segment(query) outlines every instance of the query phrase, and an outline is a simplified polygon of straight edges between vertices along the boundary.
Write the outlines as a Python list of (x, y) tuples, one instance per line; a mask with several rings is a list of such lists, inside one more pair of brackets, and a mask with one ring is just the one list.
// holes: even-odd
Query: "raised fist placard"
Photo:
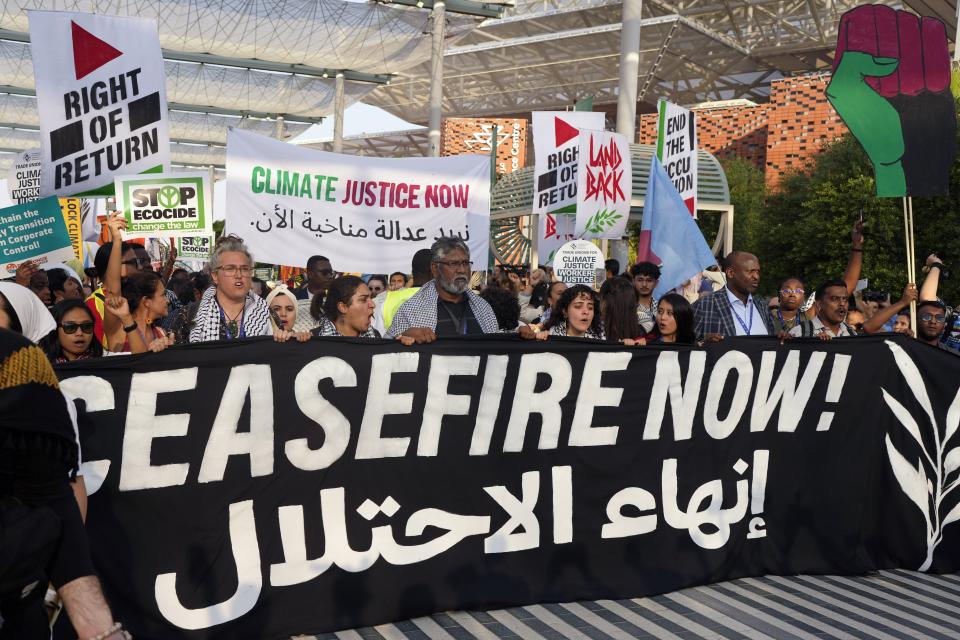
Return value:
[(956, 108), (950, 89), (951, 69), (945, 27), (941, 21), (881, 5), (863, 5), (849, 11), (841, 17), (834, 63), (834, 74), (826, 92), (827, 97), (866, 152), (874, 167), (878, 197), (947, 195), (950, 169), (956, 154)]

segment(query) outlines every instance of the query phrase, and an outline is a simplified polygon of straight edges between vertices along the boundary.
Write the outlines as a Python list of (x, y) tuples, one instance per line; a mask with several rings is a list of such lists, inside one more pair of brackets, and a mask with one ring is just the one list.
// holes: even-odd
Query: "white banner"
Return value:
[(544, 214), (539, 216), (539, 228), (538, 257), (540, 266), (553, 266), (554, 257), (558, 249), (566, 243), (576, 238), (575, 231), (576, 218), (571, 215), (562, 215)]
[(35, 148), (17, 152), (7, 178), (7, 183), (12, 203), (21, 204), (39, 199), (40, 189), (41, 149)]
[(486, 270), (489, 244), (489, 212), (490, 172), (488, 156), (468, 155), (439, 158), (408, 158), (394, 159), (350, 156), (307, 149), (236, 129), (229, 130), (227, 143), (226, 232), (242, 236), (259, 262), (301, 267), (311, 255), (321, 254), (329, 258), (337, 271), (370, 273), (408, 272), (414, 252), (431, 246), (440, 236), (461, 236), (470, 247), (474, 270)]
[(691, 214), (696, 218), (697, 174), (697, 140), (694, 112), (661, 99), (658, 104), (658, 123), (657, 156), (669, 177), (676, 187)]
[(132, 176), (119, 176), (115, 177), (116, 207), (126, 218), (126, 238), (169, 238), (191, 236), (213, 235), (213, 221), (212, 198), (208, 172), (179, 172), (167, 174), (152, 174)]
[(156, 20), (63, 12), (29, 11), (29, 19), (42, 151), (41, 195), (113, 194), (113, 176), (169, 169), (170, 151), (164, 69)]
[(604, 130), (605, 114), (601, 112), (533, 112), (532, 118), (535, 161), (533, 213), (574, 213), (577, 199), (577, 180), (578, 138), (580, 129)]
[(564, 244), (556, 253), (554, 261), (554, 271), (558, 280), (570, 286), (581, 284), (595, 288), (605, 279), (604, 256), (600, 249), (590, 241), (579, 239)]
[(625, 135), (610, 132), (582, 130), (579, 137), (578, 183), (576, 223), (575, 233), (581, 238), (620, 238), (625, 234), (630, 208), (632, 189), (632, 166), (628, 141)]

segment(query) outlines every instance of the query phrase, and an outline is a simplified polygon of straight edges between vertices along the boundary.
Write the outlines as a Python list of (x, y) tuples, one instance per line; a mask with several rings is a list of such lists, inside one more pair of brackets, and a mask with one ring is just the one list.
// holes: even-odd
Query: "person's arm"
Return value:
[(915, 283), (909, 283), (905, 288), (901, 299), (879, 310), (870, 318), (863, 323), (863, 330), (865, 334), (876, 333), (882, 331), (885, 324), (902, 310), (909, 307), (911, 302), (917, 300), (917, 291)]
[(77, 578), (59, 588), (58, 592), (65, 605), (70, 620), (79, 638), (93, 638), (112, 631), (109, 635), (102, 636), (110, 640), (126, 637), (121, 630), (115, 628), (115, 623), (96, 576), (90, 575)]
[(942, 275), (943, 266), (942, 262), (934, 253), (926, 258), (926, 265), (928, 269), (927, 275), (921, 287), (919, 295), (919, 300), (928, 301), (936, 300), (939, 282)]
[(128, 300), (120, 296), (106, 297), (104, 302), (105, 312), (105, 317), (111, 317), (115, 320), (113, 333), (107, 333), (105, 324), (105, 333), (109, 350), (116, 352), (123, 350), (123, 344), (129, 339), (129, 352), (134, 354), (147, 352), (149, 348), (140, 332), (135, 329), (128, 332), (125, 328), (136, 327), (136, 322), (129, 310)]
[(864, 243), (863, 222), (859, 220), (854, 225), (851, 234), (852, 243), (847, 266), (843, 278), (847, 288), (848, 295), (854, 293), (861, 274), (863, 258), (863, 247)]
[(174, 269), (177, 256), (177, 250), (172, 242), (167, 259), (162, 268), (161, 278), (165, 286), (169, 281), (171, 274)]
[[(106, 223), (112, 245), (107, 268), (103, 282), (103, 287), (105, 298), (121, 295), (121, 274), (123, 249), (122, 248), (122, 231), (125, 227), (125, 218), (117, 212), (113, 212), (108, 218)], [(117, 317), (109, 313), (104, 313), (103, 322), (103, 331), (105, 336), (113, 336), (118, 330), (122, 330)]]

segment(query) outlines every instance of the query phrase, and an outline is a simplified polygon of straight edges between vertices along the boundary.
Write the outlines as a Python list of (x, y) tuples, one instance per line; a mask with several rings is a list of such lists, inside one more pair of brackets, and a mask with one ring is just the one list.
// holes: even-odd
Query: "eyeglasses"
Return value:
[(919, 316), (921, 321), (928, 322), (934, 320), (939, 323), (945, 322), (945, 314), (939, 314), (925, 313)]
[(59, 325), (65, 334), (73, 335), (79, 329), (85, 334), (92, 334), (94, 329), (94, 322), (86, 322), (80, 323), (70, 322), (66, 322)]
[(784, 295), (789, 295), (791, 294), (803, 296), (805, 294), (805, 290), (801, 288), (802, 289), (783, 289), (779, 292)]
[(230, 278), (239, 274), (245, 277), (250, 276), (253, 270), (250, 266), (225, 265), (217, 268), (217, 269)]
[(472, 266), (473, 262), (468, 260), (456, 261), (447, 261), (437, 260), (436, 263), (443, 265), (449, 268), (454, 270), (463, 268), (470, 269)]
[(144, 266), (150, 263), (150, 261), (146, 259), (136, 258), (126, 260), (121, 263), (130, 266), (135, 266), (139, 268)]

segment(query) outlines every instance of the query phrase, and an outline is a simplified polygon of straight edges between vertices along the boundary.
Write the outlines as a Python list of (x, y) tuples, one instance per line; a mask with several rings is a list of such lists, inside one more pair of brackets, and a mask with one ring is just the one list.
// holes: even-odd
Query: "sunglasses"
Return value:
[(938, 322), (945, 322), (945, 314), (938, 314), (924, 313), (918, 317), (921, 321), (928, 322), (932, 320), (936, 320)]
[(84, 322), (82, 323), (66, 322), (59, 325), (65, 334), (73, 335), (79, 329), (85, 334), (92, 334), (94, 329), (94, 322)]

